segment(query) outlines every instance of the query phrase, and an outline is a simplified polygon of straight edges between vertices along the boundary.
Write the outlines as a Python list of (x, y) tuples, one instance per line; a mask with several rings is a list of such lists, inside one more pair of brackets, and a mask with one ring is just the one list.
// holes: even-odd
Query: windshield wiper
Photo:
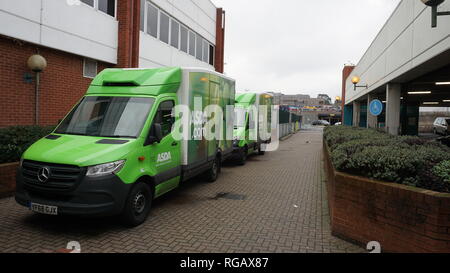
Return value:
[(61, 132), (55, 131), (56, 134), (63, 134), (70, 135), (85, 136), (90, 136), (82, 133), (66, 132)]
[(116, 138), (132, 138), (134, 139), (138, 137), (133, 136), (117, 135), (102, 135), (98, 137)]

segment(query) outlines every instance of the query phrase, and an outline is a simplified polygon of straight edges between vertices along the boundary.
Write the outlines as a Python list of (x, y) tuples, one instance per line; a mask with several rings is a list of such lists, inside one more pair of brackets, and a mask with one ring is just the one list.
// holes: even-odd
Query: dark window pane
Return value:
[(158, 9), (157, 9), (153, 6), (149, 4), (148, 6), (147, 15), (147, 33), (156, 38), (157, 38), (158, 26)]
[(195, 33), (191, 32), (189, 32), (189, 54), (195, 57), (195, 41), (196, 37)]
[(174, 101), (165, 101), (160, 104), (158, 111), (154, 120), (155, 123), (159, 123), (161, 125), (163, 138), (164, 137), (170, 134), (175, 120), (172, 114), (172, 111), (174, 107)]
[(209, 64), (213, 66), (214, 64), (214, 54), (215, 52), (214, 47), (213, 45), (209, 45), (209, 52), (210, 50), (209, 59)]
[(171, 45), (176, 48), (179, 48), (179, 23), (173, 20), (171, 20)]
[(81, 2), (82, 2), (93, 7), (94, 7), (94, 0), (81, 0)]
[(181, 26), (180, 31), (180, 48), (183, 52), (187, 53), (188, 51), (188, 31), (185, 27)]
[(161, 12), (160, 15), (160, 32), (159, 36), (160, 40), (168, 44), (169, 42), (169, 17), (165, 14)]
[(107, 13), (109, 15), (114, 17), (115, 15), (115, 0), (98, 0), (98, 9), (103, 12)]
[(143, 31), (144, 31), (145, 27), (145, 8), (146, 0), (140, 0), (140, 30)]
[(196, 35), (196, 57), (198, 60), (202, 60), (202, 50), (203, 40), (200, 35)]

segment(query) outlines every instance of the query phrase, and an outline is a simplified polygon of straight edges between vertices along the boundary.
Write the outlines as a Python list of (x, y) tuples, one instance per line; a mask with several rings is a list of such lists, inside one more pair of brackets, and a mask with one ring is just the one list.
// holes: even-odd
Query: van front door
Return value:
[(150, 163), (154, 169), (156, 174), (155, 177), (155, 184), (156, 188), (155, 193), (155, 198), (177, 187), (179, 184), (181, 172), (180, 159), (180, 143), (174, 139), (172, 132), (172, 128), (175, 121), (174, 117), (172, 115), (172, 110), (175, 104), (174, 99), (168, 99), (160, 102), (158, 109), (152, 123), (157, 123), (161, 125), (162, 133), (162, 140), (158, 143), (153, 144), (150, 149)]

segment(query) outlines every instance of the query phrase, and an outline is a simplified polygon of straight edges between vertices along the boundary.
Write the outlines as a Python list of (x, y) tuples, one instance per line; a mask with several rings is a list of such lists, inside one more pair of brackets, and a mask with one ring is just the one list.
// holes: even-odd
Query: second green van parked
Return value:
[(265, 152), (261, 145), (271, 143), (271, 118), (273, 102), (273, 98), (272, 95), (265, 93), (260, 94), (254, 93), (236, 94), (235, 104), (234, 137), (233, 145), (234, 149), (234, 160), (240, 165), (244, 165), (248, 155), (256, 152), (260, 155), (264, 155)]
[[(219, 174), (222, 161), (232, 154), (232, 140), (207, 140), (202, 136), (190, 139), (176, 139), (173, 132), (174, 124), (180, 119), (172, 113), (176, 105), (185, 105), (195, 114), (194, 101), (200, 101), (204, 107), (213, 104), (218, 105), (226, 112), (228, 108), (234, 111), (235, 85), (234, 81), (214, 72), (199, 69), (162, 68), (160, 69), (106, 69), (94, 79), (86, 94), (59, 125), (53, 133), (32, 145), (23, 155), (17, 177), (16, 202), (36, 212), (54, 215), (64, 214), (81, 215), (113, 215), (120, 214), (128, 225), (135, 226), (145, 221), (150, 209), (152, 200), (178, 187), (181, 182), (197, 175), (205, 173), (209, 181), (215, 181)], [(195, 134), (196, 125), (192, 123), (189, 127), (191, 135)], [(232, 124), (224, 123), (224, 132), (231, 128)]]

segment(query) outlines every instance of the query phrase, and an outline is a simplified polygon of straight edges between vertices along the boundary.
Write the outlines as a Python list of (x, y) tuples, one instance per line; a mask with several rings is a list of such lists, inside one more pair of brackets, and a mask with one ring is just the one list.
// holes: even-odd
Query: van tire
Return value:
[(206, 174), (206, 178), (207, 182), (211, 183), (216, 181), (221, 171), (221, 160), (220, 156), (216, 156), (216, 157), (213, 162), (212, 167), (208, 170)]
[(246, 145), (245, 147), (240, 150), (239, 157), (237, 163), (238, 165), (242, 166), (246, 164), (247, 157), (248, 153), (248, 149)]
[(135, 227), (140, 225), (145, 222), (148, 216), (150, 211), (153, 198), (153, 192), (148, 185), (144, 183), (139, 182), (132, 187), (127, 198), (124, 209), (121, 216), (123, 224), (129, 227)]
[(257, 149), (258, 155), (264, 155), (265, 153), (266, 152), (262, 150), (261, 145), (263, 144), (259, 144), (258, 147), (258, 151)]

